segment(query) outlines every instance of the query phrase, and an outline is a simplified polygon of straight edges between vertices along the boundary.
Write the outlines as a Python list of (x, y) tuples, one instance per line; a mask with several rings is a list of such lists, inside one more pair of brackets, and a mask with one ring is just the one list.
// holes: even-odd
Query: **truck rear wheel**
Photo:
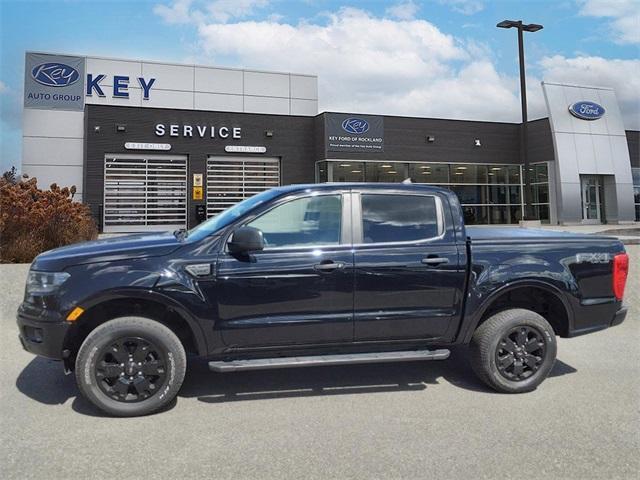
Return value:
[(109, 414), (117, 416), (138, 416), (152, 413), (167, 405), (177, 394), (184, 379), (186, 368), (186, 356), (184, 348), (177, 336), (167, 327), (155, 321), (145, 318), (132, 316), (113, 319), (99, 326), (89, 334), (83, 343), (77, 355), (75, 372), (77, 385), (83, 396), (98, 408)]
[(479, 326), (473, 335), (470, 347), (471, 352), (472, 368), (481, 380), (496, 391), (507, 393), (520, 393), (532, 391), (547, 377), (555, 362), (557, 350), (556, 338), (552, 327), (542, 316), (532, 311), (524, 309), (511, 309), (496, 313)]

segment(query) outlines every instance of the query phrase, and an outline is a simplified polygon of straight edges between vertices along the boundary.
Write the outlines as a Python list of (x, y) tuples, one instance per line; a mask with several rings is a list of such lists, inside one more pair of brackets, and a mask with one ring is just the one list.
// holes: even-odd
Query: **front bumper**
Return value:
[(36, 355), (59, 360), (66, 358), (69, 354), (64, 351), (64, 342), (71, 326), (70, 322), (65, 321), (58, 312), (47, 312), (46, 314), (36, 315), (29, 313), (21, 306), (18, 311), (17, 318), (17, 322), (19, 330), (19, 339), (22, 345), (25, 350)]

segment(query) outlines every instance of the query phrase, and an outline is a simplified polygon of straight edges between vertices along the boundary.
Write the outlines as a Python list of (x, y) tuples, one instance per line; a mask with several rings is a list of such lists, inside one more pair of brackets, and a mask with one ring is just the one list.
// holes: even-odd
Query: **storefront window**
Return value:
[(365, 182), (388, 183), (400, 182), (408, 177), (407, 168), (407, 163), (387, 162), (369, 162), (365, 164)]
[(320, 183), (324, 183), (329, 181), (328, 178), (328, 162), (318, 162), (316, 167), (317, 171), (317, 181)]
[(331, 175), (329, 181), (338, 182), (365, 182), (365, 172), (364, 163), (358, 162), (341, 161), (339, 162), (330, 162), (329, 166)]
[(451, 173), (451, 183), (461, 183), (484, 184), (488, 184), (488, 169), (486, 165), (477, 165), (468, 164), (464, 165), (450, 165)]
[(549, 194), (548, 171), (548, 164), (546, 162), (532, 165), (530, 169), (531, 195), (532, 196), (531, 201), (534, 218), (541, 220), (544, 223), (549, 223), (550, 219)]
[(632, 168), (632, 173), (634, 192), (635, 216), (635, 221), (640, 221), (640, 168)]
[(449, 164), (421, 163), (410, 163), (408, 166), (408, 175), (414, 182), (418, 183), (441, 184), (446, 184), (450, 183), (449, 174)]
[[(466, 223), (470, 225), (475, 224), (502, 224), (517, 223), (522, 217), (521, 170), (519, 165), (502, 165), (454, 164), (423, 162), (386, 162), (382, 161), (360, 162), (348, 162), (337, 160), (318, 163), (318, 178), (323, 179), (319, 169), (324, 169), (328, 172), (327, 181), (347, 182), (351, 181), (384, 182), (400, 182), (409, 177), (414, 182), (446, 187), (456, 193), (462, 205)], [(548, 201), (548, 185), (541, 185), (536, 189), (540, 206)], [(540, 167), (536, 166), (537, 178), (546, 180), (546, 163)], [(548, 219), (548, 204), (545, 208), (540, 208), (535, 211), (545, 211)]]

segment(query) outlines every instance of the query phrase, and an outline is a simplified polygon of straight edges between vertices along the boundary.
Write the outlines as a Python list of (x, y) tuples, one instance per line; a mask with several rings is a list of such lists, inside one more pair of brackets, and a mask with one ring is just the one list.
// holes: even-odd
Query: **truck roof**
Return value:
[(327, 182), (323, 183), (303, 184), (296, 184), (278, 187), (273, 189), (285, 192), (294, 192), (308, 189), (313, 190), (331, 189), (336, 187), (360, 189), (364, 188), (371, 189), (387, 189), (402, 190), (420, 192), (431, 192), (451, 193), (451, 191), (445, 188), (433, 186), (425, 184), (413, 183), (390, 183), (368, 182)]

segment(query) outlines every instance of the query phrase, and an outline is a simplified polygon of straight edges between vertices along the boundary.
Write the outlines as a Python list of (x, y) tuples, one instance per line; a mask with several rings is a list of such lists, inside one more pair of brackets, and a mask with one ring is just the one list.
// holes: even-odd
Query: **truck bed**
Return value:
[(488, 241), (516, 241), (520, 240), (525, 241), (529, 240), (538, 241), (564, 241), (568, 240), (583, 241), (596, 241), (600, 240), (609, 241), (616, 241), (617, 238), (598, 235), (585, 234), (557, 231), (542, 229), (522, 228), (517, 226), (510, 227), (466, 226), (466, 233), (472, 242), (477, 241), (481, 242)]

